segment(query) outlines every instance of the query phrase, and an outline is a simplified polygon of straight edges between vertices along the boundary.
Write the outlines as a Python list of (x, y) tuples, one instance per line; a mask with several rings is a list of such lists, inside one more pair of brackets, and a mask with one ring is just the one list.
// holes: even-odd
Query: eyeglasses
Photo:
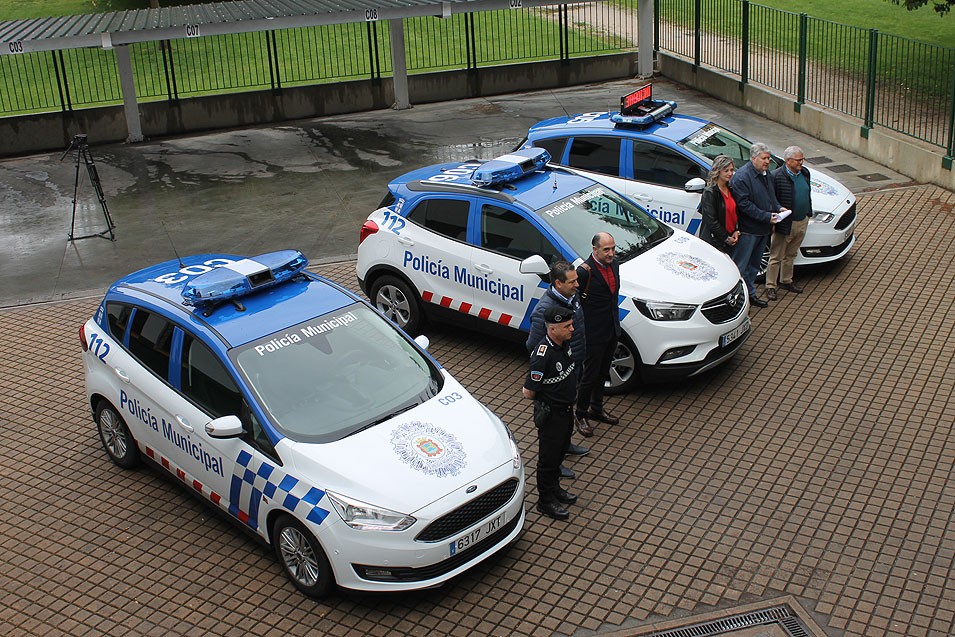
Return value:
[(803, 163), (805, 162), (805, 158), (790, 158), (788, 159), (799, 163)]

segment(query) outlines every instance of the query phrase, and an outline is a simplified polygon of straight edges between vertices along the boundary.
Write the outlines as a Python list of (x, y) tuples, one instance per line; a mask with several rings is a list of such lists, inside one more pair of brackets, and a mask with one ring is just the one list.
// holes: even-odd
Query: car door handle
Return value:
[(403, 245), (408, 246), (413, 246), (415, 242), (411, 238), (404, 236), (399, 236), (398, 238), (398, 242)]
[(493, 272), (493, 269), (489, 266), (485, 264), (474, 264), (474, 269), (480, 272), (485, 274), (489, 274)]
[(130, 383), (130, 378), (127, 373), (123, 370), (119, 368), (114, 368), (114, 372), (121, 381), (125, 383)]
[(176, 420), (182, 428), (191, 433), (195, 430), (184, 417), (180, 415), (176, 415), (175, 418)]
[(639, 201), (648, 203), (653, 201), (653, 196), (646, 194), (636, 194), (633, 198)]

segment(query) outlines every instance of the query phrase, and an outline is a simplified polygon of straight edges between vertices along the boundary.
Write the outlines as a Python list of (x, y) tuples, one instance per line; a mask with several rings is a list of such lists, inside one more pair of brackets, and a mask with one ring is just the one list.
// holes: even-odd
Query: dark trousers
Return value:
[(559, 468), (570, 442), (573, 425), (572, 405), (552, 405), (539, 400), (534, 400), (534, 421), (538, 431), (539, 449), (537, 468), (537, 485), (541, 502), (555, 500), (554, 492), (559, 488)]
[(603, 343), (599, 343), (592, 345), (588, 342), (582, 377), (578, 389), (576, 411), (579, 416), (585, 416), (588, 410), (599, 411), (603, 409), (604, 384), (609, 378), (610, 369), (617, 344), (616, 339)]

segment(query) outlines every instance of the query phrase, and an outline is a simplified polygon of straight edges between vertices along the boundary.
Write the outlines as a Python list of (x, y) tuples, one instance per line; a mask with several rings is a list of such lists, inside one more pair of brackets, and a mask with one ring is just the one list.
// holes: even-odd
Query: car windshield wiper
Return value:
[(414, 401), (395, 410), (370, 422), (369, 423), (359, 427), (347, 435), (350, 436), (382, 423), (392, 418), (421, 404), (422, 402)]

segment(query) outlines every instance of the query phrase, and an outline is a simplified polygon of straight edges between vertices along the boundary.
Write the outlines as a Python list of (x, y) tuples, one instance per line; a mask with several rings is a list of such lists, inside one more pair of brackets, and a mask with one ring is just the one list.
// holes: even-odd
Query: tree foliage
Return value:
[(895, 4), (901, 4), (905, 6), (908, 11), (913, 11), (922, 7), (932, 2), (934, 10), (940, 16), (944, 16), (950, 13), (951, 8), (955, 5), (955, 0), (890, 0)]

